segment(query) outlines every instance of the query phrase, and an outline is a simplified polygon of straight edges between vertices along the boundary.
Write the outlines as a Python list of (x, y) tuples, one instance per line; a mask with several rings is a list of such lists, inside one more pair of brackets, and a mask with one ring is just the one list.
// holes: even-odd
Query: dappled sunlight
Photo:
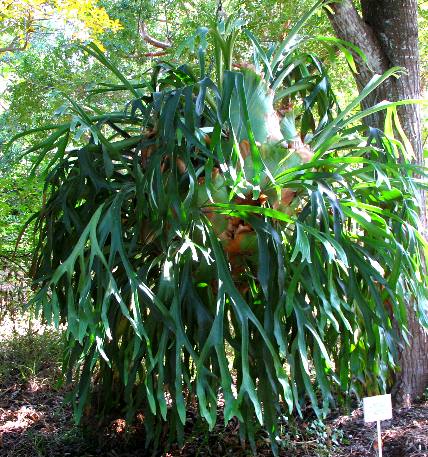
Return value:
[(31, 334), (36, 335), (41, 335), (47, 331), (52, 331), (55, 327), (44, 324), (29, 313), (24, 313), (13, 317), (7, 316), (4, 317), (1, 323), (0, 330), (0, 346), (5, 341), (9, 341), (14, 336), (23, 336)]
[(31, 377), (27, 383), (27, 390), (32, 393), (41, 392), (39, 391), (45, 390), (50, 387), (49, 384), (49, 379), (45, 378), (41, 378), (33, 377), (32, 379)]
[(17, 457), (21, 456), (25, 457), (32, 454), (39, 455), (46, 455), (35, 450), (36, 443), (42, 440), (55, 441), (55, 437), (63, 427), (64, 421), (70, 418), (63, 406), (63, 393), (53, 390), (47, 379), (34, 377), (24, 384), (15, 383), (0, 389), (0, 455)]
[(0, 424), (3, 423), (0, 427), (0, 434), (15, 431), (23, 431), (30, 426), (43, 419), (43, 413), (40, 413), (31, 406), (21, 406), (17, 411), (9, 410), (0, 410)]
[[(26, 333), (27, 325), (24, 320), (11, 323), (16, 330), (10, 339), (3, 339), (0, 357), (0, 455), (7, 457), (58, 456), (108, 455), (134, 457), (144, 456), (145, 417), (142, 411), (137, 412), (134, 424), (129, 422), (121, 415), (111, 418), (105, 425), (86, 414), (81, 427), (75, 427), (70, 406), (63, 403), (69, 389), (56, 387), (60, 374), (58, 362), (62, 347), (60, 333), (46, 327), (38, 333)], [(375, 428), (372, 424), (364, 425), (360, 409), (349, 414), (327, 422), (325, 426), (308, 416), (303, 422), (295, 417), (281, 423), (280, 443), (284, 446), (285, 455), (302, 456), (368, 457), (373, 447)], [(248, 446), (243, 448), (239, 439), (240, 423), (235, 417), (224, 426), (225, 397), (221, 393), (217, 399), (217, 424), (210, 433), (206, 425), (198, 419), (197, 402), (196, 397), (187, 413), (185, 429), (186, 444), (182, 447), (174, 445), (163, 455), (171, 457), (188, 457), (196, 455), (232, 455), (241, 456), (248, 455)], [(394, 420), (384, 424), (383, 435), (385, 454), (391, 457), (425, 457), (428, 451), (428, 405), (422, 404), (409, 410), (395, 411)], [(268, 436), (260, 430), (257, 434), (258, 456), (271, 455)], [(6, 334), (9, 323), (3, 322), (0, 326), (0, 334)], [(170, 393), (166, 393), (165, 398), (168, 409), (173, 405)], [(40, 323), (36, 321), (33, 328), (42, 329)]]

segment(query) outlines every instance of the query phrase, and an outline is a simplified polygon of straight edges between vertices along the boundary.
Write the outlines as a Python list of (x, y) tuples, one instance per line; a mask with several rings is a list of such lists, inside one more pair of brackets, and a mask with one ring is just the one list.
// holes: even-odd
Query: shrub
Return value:
[[(38, 165), (50, 154), (51, 160), (46, 169), (46, 202), (35, 218), (40, 237), (32, 265), (38, 290), (34, 301), (48, 321), (67, 323), (68, 349), (65, 365), (76, 380), (74, 410), (78, 421), (91, 398), (101, 415), (122, 407), (131, 419), (138, 409), (144, 413), (148, 447), (160, 447), (167, 421), (170, 440), (182, 439), (187, 409), (194, 402), (212, 429), (216, 421), (219, 393), (224, 397), (224, 421), (238, 417), (242, 439), (253, 441), (253, 416), (266, 427), (275, 453), (279, 415), (300, 410), (308, 399), (320, 418), (336, 400), (342, 401), (352, 392), (378, 392), (387, 389), (389, 370), (396, 367), (397, 346), (406, 322), (405, 301), (425, 295), (420, 270), (420, 248), (424, 243), (417, 230), (416, 184), (406, 151), (392, 135), (362, 126), (362, 118), (384, 108), (390, 121), (396, 120), (394, 103), (383, 102), (364, 112), (357, 110), (362, 99), (399, 69), (375, 77), (356, 99), (342, 110), (338, 107), (325, 69), (317, 57), (299, 48), (308, 39), (297, 34), (307, 18), (315, 11), (316, 6), (292, 28), (287, 39), (266, 49), (233, 17), (211, 29), (201, 28), (183, 46), (196, 52), (200, 65), (159, 62), (146, 80), (130, 83), (94, 44), (85, 50), (116, 74), (122, 83), (100, 90), (128, 90), (132, 98), (124, 111), (96, 115), (70, 100), (71, 122), (58, 125), (46, 140), (29, 151), (39, 151)], [(233, 45), (239, 36), (247, 39), (250, 63), (233, 64)], [(90, 139), (78, 147), (75, 137), (84, 134)], [(94, 372), (96, 388), (90, 387)]]

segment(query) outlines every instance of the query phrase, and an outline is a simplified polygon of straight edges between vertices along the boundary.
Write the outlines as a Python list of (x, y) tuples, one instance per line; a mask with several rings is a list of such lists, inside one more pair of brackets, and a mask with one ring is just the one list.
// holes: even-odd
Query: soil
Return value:
[[(124, 419), (115, 417), (103, 426), (92, 417), (86, 417), (83, 426), (74, 425), (71, 407), (64, 400), (70, 393), (68, 389), (60, 386), (61, 373), (60, 362), (63, 346), (61, 332), (39, 327), (37, 321), (28, 328), (24, 325), (18, 326), (22, 334), (16, 332), (16, 325), (6, 325), (4, 318), (0, 330), (0, 457), (146, 457), (153, 456), (145, 451), (143, 416), (137, 414), (137, 422), (128, 426)], [(324, 424), (310, 417), (310, 409), (304, 420), (290, 418), (283, 426), (279, 443), (281, 457), (377, 457), (376, 424), (364, 424), (361, 409), (356, 409), (348, 415), (332, 415)], [(188, 412), (185, 430), (185, 446), (173, 446), (154, 457), (227, 456), (245, 457), (254, 455), (249, 446), (243, 446), (239, 439), (239, 422), (232, 419), (224, 428), (220, 401), (217, 425), (212, 432), (208, 432), (205, 424), (198, 418), (197, 410)], [(392, 420), (382, 422), (383, 457), (428, 457), (428, 398), (407, 409), (395, 409)], [(257, 456), (272, 456), (268, 435), (260, 427), (256, 434)]]
[[(0, 456), (5, 457), (89, 457), (93, 456), (124, 457), (146, 456), (144, 448), (142, 423), (127, 428), (124, 419), (117, 419), (104, 428), (95, 425), (79, 427), (74, 425), (70, 407), (64, 404), (64, 396), (68, 393), (63, 389), (55, 389), (40, 374), (35, 380), (21, 384), (0, 385)], [(377, 456), (376, 425), (364, 423), (361, 410), (357, 409), (351, 415), (329, 419), (325, 426), (315, 422), (296, 422), (296, 427), (286, 430), (280, 456), (295, 456), (370, 457)], [(409, 409), (395, 410), (393, 420), (382, 422), (383, 453), (385, 457), (428, 457), (428, 402), (420, 402)], [(190, 414), (186, 445), (181, 448), (175, 447), (161, 455), (167, 457), (210, 456), (218, 457), (231, 455), (240, 457), (252, 455), (251, 450), (242, 446), (238, 437), (239, 423), (231, 421), (225, 429), (220, 423), (211, 433), (202, 432), (192, 414)], [(257, 456), (272, 456), (266, 436), (260, 431), (257, 442)]]

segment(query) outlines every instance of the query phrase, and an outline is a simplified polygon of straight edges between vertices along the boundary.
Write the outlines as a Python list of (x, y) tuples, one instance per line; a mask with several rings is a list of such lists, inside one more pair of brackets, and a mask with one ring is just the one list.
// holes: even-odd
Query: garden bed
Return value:
[[(68, 389), (58, 387), (59, 371), (58, 358), (61, 351), (61, 336), (50, 331), (43, 334), (36, 333), (30, 336), (16, 336), (8, 341), (0, 341), (2, 348), (0, 360), (0, 457), (26, 457), (33, 456), (56, 457), (86, 457), (95, 456), (118, 457), (145, 456), (142, 418), (129, 428), (123, 419), (112, 420), (107, 426), (101, 426), (95, 420), (78, 427), (74, 425), (71, 408), (63, 402)], [(283, 429), (281, 455), (290, 456), (372, 457), (376, 455), (376, 424), (364, 424), (361, 409), (356, 409), (352, 414), (329, 419), (325, 425), (315, 420), (291, 421)], [(395, 410), (393, 420), (382, 423), (385, 457), (428, 457), (428, 402), (422, 401), (409, 409)], [(239, 423), (232, 420), (225, 429), (220, 419), (213, 432), (208, 432), (203, 424), (190, 411), (186, 428), (186, 444), (181, 449), (177, 446), (162, 454), (166, 457), (211, 456), (252, 456), (249, 446), (243, 447), (239, 440)], [(267, 435), (261, 430), (257, 434), (257, 455), (264, 456), (272, 455)]]

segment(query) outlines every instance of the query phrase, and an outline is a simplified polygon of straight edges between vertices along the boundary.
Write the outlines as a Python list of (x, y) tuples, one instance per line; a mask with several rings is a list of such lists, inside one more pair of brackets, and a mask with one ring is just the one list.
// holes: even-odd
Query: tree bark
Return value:
[[(388, 67), (399, 66), (406, 68), (407, 72), (399, 78), (393, 81), (393, 90), (392, 94), (394, 100), (421, 98), (420, 70), (418, 42), (417, 0), (361, 0), (364, 21), (369, 25), (377, 37), (384, 55), (389, 63)], [(420, 106), (413, 104), (400, 107), (400, 119), (404, 129), (413, 147), (418, 163), (423, 164), (423, 152), (421, 136), (421, 121)]]
[[(364, 87), (375, 73), (381, 74), (394, 65), (403, 67), (408, 71), (398, 79), (391, 79), (381, 86), (363, 102), (363, 109), (385, 99), (392, 101), (421, 98), (420, 73), (418, 43), (417, 0), (361, 0), (362, 17), (351, 0), (343, 0), (342, 2), (331, 4), (334, 14), (328, 15), (337, 36), (358, 46), (367, 55), (367, 64), (357, 57), (356, 62), (359, 73), (355, 77), (358, 88)], [(428, 337), (426, 332), (420, 325), (416, 316), (413, 303), (408, 303), (408, 327), (410, 334), (410, 346), (406, 345), (401, 352), (400, 359), (401, 372), (398, 377), (394, 390), (397, 401), (407, 407), (413, 399), (423, 394), (428, 384)], [(421, 118), (419, 105), (405, 105), (399, 109), (400, 121), (414, 151), (416, 162), (422, 165), (424, 160), (421, 133)], [(427, 220), (425, 195), (421, 194), (420, 207), (420, 231), (427, 236)], [(383, 130), (383, 115), (374, 115), (365, 121), (370, 125)]]
[[(353, 55), (359, 72), (353, 75), (360, 92), (375, 74), (383, 74), (389, 67), (389, 63), (382, 49), (381, 44), (373, 30), (361, 17), (355, 8), (351, 0), (345, 0), (340, 3), (334, 3), (331, 7), (335, 13), (334, 15), (328, 14), (336, 35), (340, 38), (356, 45), (363, 51), (367, 58), (367, 63), (364, 63), (358, 55)], [(388, 92), (391, 92), (391, 82), (389, 81), (375, 92), (372, 93), (362, 101), (362, 109), (368, 108), (380, 101), (388, 98)], [(373, 126), (378, 126), (383, 124), (384, 116), (382, 112), (374, 114), (365, 119), (367, 124)]]

